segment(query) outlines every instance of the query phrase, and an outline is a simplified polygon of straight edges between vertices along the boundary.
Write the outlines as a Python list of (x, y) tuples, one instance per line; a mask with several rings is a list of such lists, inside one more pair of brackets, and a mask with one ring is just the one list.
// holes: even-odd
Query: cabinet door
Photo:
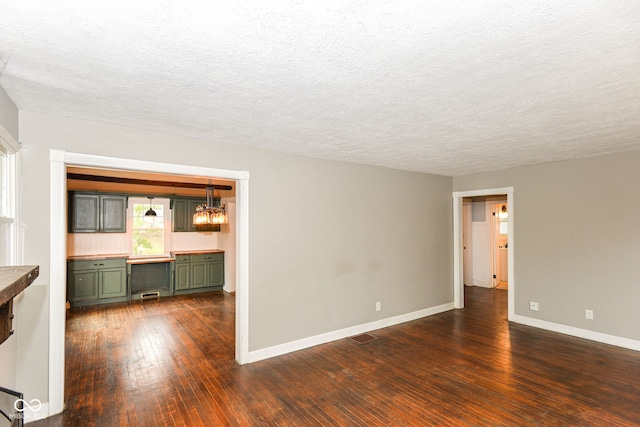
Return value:
[(116, 269), (102, 269), (99, 271), (100, 275), (99, 290), (99, 298), (105, 298), (122, 297), (126, 296), (126, 269), (122, 268)]
[(185, 263), (183, 264), (175, 264), (175, 289), (179, 290), (190, 289), (189, 277), (190, 279), (190, 263)]
[(126, 232), (126, 220), (127, 196), (104, 196), (100, 196), (101, 201), (100, 230), (103, 232)]
[(86, 271), (70, 272), (69, 275), (69, 284), (68, 297), (71, 302), (88, 301), (98, 299), (98, 285), (99, 277), (98, 270), (84, 270)]
[(204, 199), (181, 199), (177, 198), (173, 199), (172, 216), (172, 226), (174, 232), (196, 232), (195, 227), (193, 224), (193, 216), (197, 206), (207, 203)]
[(100, 210), (99, 195), (74, 194), (72, 197), (71, 210), (70, 232), (98, 232), (100, 224), (99, 218), (100, 214)]
[(208, 286), (224, 286), (224, 261), (215, 261), (208, 264)]
[(191, 263), (191, 288), (197, 288), (204, 287), (208, 286), (207, 281), (207, 269), (208, 263), (204, 262), (199, 263)]
[(205, 200), (195, 199), (189, 199), (188, 202), (188, 214), (187, 231), (191, 232), (195, 232), (196, 230), (195, 226), (193, 223), (193, 215), (195, 214), (197, 206), (205, 204), (206, 202)]
[(176, 232), (184, 232), (188, 231), (189, 221), (193, 214), (189, 215), (188, 210), (188, 201), (185, 199), (173, 199), (172, 215), (173, 231)]

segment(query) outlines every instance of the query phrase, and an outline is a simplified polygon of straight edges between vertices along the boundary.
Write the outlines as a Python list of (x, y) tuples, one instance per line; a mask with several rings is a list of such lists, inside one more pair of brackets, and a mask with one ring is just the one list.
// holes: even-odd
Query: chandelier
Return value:
[(206, 204), (196, 206), (196, 211), (193, 217), (193, 223), (197, 231), (220, 231), (220, 224), (227, 224), (228, 220), (227, 213), (224, 205), (221, 204), (221, 198), (214, 197), (214, 187), (208, 186), (206, 189)]

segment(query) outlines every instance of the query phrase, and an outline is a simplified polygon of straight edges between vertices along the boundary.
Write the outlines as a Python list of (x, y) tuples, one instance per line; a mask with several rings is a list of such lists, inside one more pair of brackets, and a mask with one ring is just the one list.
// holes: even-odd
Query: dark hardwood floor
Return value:
[(413, 425), (462, 426), (640, 426), (640, 353), (506, 322), (506, 290), (466, 288), (466, 308), (371, 332), (379, 339), (362, 345), (346, 339), (244, 366), (234, 363), (234, 296), (220, 292), (103, 307), (72, 309), (67, 322), (66, 410), (63, 414), (30, 424), (34, 427), (67, 425), (76, 426), (208, 426), (245, 425), (258, 426)]

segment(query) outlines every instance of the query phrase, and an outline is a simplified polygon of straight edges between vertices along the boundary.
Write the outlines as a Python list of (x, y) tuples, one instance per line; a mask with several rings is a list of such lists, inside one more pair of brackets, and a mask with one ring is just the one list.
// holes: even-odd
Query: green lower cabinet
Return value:
[(224, 253), (214, 253), (187, 255), (181, 255), (176, 257), (175, 275), (175, 293), (185, 293), (200, 292), (223, 289), (224, 281)]
[(191, 263), (191, 288), (200, 288), (209, 286), (207, 279), (207, 270), (208, 264), (200, 262), (202, 263)]
[(224, 286), (224, 261), (216, 261), (209, 263), (208, 269), (208, 282), (213, 286)]
[(71, 272), (68, 277), (69, 287), (69, 300), (74, 303), (86, 301), (98, 300), (98, 283), (99, 274), (98, 270), (93, 270), (91, 271), (87, 271)]
[(178, 291), (188, 289), (190, 288), (190, 263), (176, 263), (175, 268), (175, 290)]
[(99, 298), (103, 298), (126, 297), (126, 269), (122, 268), (117, 269), (100, 270)]
[(126, 258), (113, 259), (94, 261), (68, 261), (67, 289), (67, 298), (73, 307), (111, 302), (126, 301), (127, 297), (127, 289)]

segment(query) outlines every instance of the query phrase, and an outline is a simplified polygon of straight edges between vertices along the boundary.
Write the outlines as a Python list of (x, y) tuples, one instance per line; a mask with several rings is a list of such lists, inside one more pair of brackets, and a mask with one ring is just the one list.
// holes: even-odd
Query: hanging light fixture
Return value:
[(196, 211), (193, 216), (193, 224), (195, 225), (196, 231), (220, 231), (220, 224), (228, 224), (228, 219), (225, 207), (221, 202), (221, 199), (214, 197), (214, 187), (209, 185), (206, 189), (206, 204), (196, 206)]
[(150, 204), (149, 208), (146, 212), (144, 216), (145, 216), (144, 220), (149, 220), (153, 221), (153, 218), (157, 216), (157, 214), (152, 208), (152, 200), (155, 198), (151, 196), (148, 197), (149, 201), (149, 205)]
[(508, 218), (508, 214), (507, 207), (506, 205), (502, 205), (501, 211), (500, 211), (498, 215), (500, 219), (504, 219)]

